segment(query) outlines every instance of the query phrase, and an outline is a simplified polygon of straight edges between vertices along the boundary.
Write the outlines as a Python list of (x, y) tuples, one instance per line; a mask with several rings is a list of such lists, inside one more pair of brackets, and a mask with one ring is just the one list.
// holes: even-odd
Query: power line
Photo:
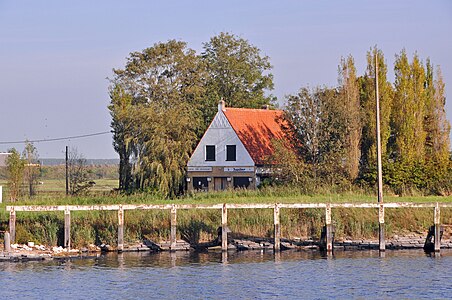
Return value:
[(92, 133), (88, 134), (72, 136), (55, 138), (45, 139), (32, 140), (12, 141), (0, 141), (0, 145), (11, 144), (27, 143), (28, 142), (33, 143), (50, 142), (64, 140), (76, 139), (101, 135), (108, 134), (112, 132), (110, 131), (106, 131), (104, 132)]

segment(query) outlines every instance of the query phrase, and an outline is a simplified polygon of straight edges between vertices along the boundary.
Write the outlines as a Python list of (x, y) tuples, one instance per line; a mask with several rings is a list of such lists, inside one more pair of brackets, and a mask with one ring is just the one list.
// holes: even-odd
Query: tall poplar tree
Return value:
[(362, 133), (361, 118), (361, 112), (358, 83), (356, 73), (353, 56), (349, 55), (346, 59), (342, 57), (338, 70), (339, 95), (338, 99), (344, 113), (345, 134), (344, 151), (345, 169), (350, 180), (353, 181), (357, 178), (359, 171), (359, 167), (361, 152), (360, 146)]
[(405, 49), (400, 54), (396, 55), (395, 68), (395, 88), (394, 103), (391, 118), (391, 122), (394, 138), (392, 145), (393, 156), (396, 160), (408, 165), (412, 165), (416, 162), (422, 162), (424, 158), (424, 147), (426, 134), (424, 128), (425, 91), (424, 87), (425, 81), (425, 71), (421, 63), (417, 54), (415, 54), (411, 66), (410, 64)]
[(450, 135), (450, 125), (446, 117), (445, 106), (446, 99), (445, 94), (445, 86), (440, 68), (438, 65), (435, 71), (431, 63), (430, 59), (427, 59), (426, 66), (426, 104), (425, 111), (424, 126), (426, 133), (425, 149), (426, 153), (426, 159), (430, 161), (445, 162), (449, 161)]

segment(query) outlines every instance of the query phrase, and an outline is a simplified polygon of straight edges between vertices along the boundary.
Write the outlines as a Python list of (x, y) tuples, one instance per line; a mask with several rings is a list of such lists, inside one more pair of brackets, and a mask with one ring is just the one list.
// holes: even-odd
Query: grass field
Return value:
[[(36, 189), (38, 194), (54, 193), (65, 193), (65, 179), (50, 179), (48, 180), (44, 180), (40, 181), (40, 183), (36, 185)], [(118, 187), (118, 179), (98, 179), (94, 180), (96, 184), (90, 189), (93, 192), (108, 192)], [(8, 188), (6, 180), (0, 180), (0, 186), (3, 186), (4, 199), (8, 192)]]

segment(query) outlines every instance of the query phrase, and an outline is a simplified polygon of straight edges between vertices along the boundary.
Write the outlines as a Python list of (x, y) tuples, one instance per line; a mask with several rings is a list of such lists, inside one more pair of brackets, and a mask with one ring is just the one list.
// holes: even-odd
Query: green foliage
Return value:
[(402, 161), (412, 165), (416, 162), (423, 162), (425, 153), (424, 148), (426, 134), (423, 124), (424, 120), (425, 98), (425, 91), (424, 87), (425, 81), (425, 71), (416, 53), (410, 66), (405, 49), (400, 54), (396, 56), (396, 60), (394, 68), (395, 74), (395, 91), (391, 121), (392, 134), (394, 137), (391, 142), (391, 155), (395, 160)]
[(346, 59), (342, 57), (338, 70), (339, 93), (338, 98), (339, 108), (343, 117), (342, 122), (344, 123), (345, 131), (342, 137), (344, 141), (344, 154), (343, 158), (345, 171), (349, 180), (353, 182), (358, 176), (360, 159), (361, 155), (360, 146), (362, 134), (361, 115), (362, 113), (360, 104), (359, 91), (355, 65), (353, 57), (350, 54)]
[[(447, 195), (451, 192), (450, 153), (450, 126), (445, 114), (445, 105), (444, 84), (439, 66), (435, 70), (428, 59), (425, 67), (416, 53), (410, 62), (404, 49), (397, 57), (394, 68), (396, 77), (394, 87), (387, 81), (387, 68), (382, 51), (375, 47), (367, 53), (368, 66), (365, 75), (357, 78), (352, 56), (342, 59), (339, 68), (339, 86), (335, 88), (301, 88), (298, 94), (288, 96), (287, 117), (293, 125), (297, 154), (295, 158), (276, 150), (275, 155), (289, 163), (280, 165), (281, 169), (276, 175), (283, 178), (282, 174), (290, 174), (294, 169), (299, 169), (297, 176), (306, 178), (303, 184), (316, 187), (335, 186), (343, 188), (354, 183), (363, 184), (371, 187), (375, 185), (377, 176), (376, 171), (375, 59), (378, 55), (379, 70), (378, 74), (379, 88), (383, 175), (384, 182), (391, 192), (398, 194), (413, 194), (420, 193), (440, 195)], [(295, 181), (289, 176), (285, 176), (289, 185)], [(303, 168), (298, 168), (300, 160), (305, 164)]]
[(110, 88), (110, 103), (109, 108), (112, 118), (113, 144), (120, 157), (119, 176), (119, 190), (130, 192), (140, 190), (156, 193), (165, 197), (173, 197), (183, 192), (184, 184), (185, 167), (192, 152), (216, 112), (216, 104), (223, 97), (230, 106), (259, 107), (270, 102), (270, 98), (263, 93), (273, 87), (272, 74), (263, 74), (271, 68), (268, 57), (262, 57), (259, 49), (251, 45), (245, 40), (229, 33), (222, 33), (204, 44), (204, 52), (198, 56), (185, 42), (172, 40), (165, 43), (160, 42), (140, 52), (132, 52), (128, 58), (124, 69), (115, 69)]
[(24, 174), (24, 181), (28, 188), (28, 193), (30, 197), (34, 196), (36, 193), (36, 187), (40, 173), (40, 165), (38, 159), (38, 155), (36, 147), (31, 143), (27, 141), (25, 145), (25, 148), (22, 155), (25, 163)]
[(11, 153), (6, 160), (8, 181), (8, 186), (10, 194), (10, 201), (12, 202), (17, 201), (21, 193), (21, 189), (23, 181), (24, 176), (25, 162), (21, 157), (18, 151), (14, 148), (7, 151)]
[(206, 65), (208, 76), (207, 85), (208, 97), (213, 100), (213, 104), (217, 103), (219, 99), (224, 98), (228, 107), (239, 107), (260, 108), (265, 104), (270, 104), (271, 97), (265, 95), (265, 91), (273, 90), (273, 74), (267, 73), (272, 67), (268, 56), (262, 56), (259, 49), (251, 44), (246, 40), (235, 35), (227, 33), (221, 33), (211, 38), (209, 42), (204, 43), (203, 50), (201, 56)]
[(347, 176), (345, 169), (344, 158), (346, 151), (344, 146), (345, 144), (347, 128), (346, 126), (347, 112), (339, 99), (339, 95), (337, 89), (318, 88), (312, 90), (305, 88), (300, 89), (299, 93), (288, 97), (288, 105), (286, 109), (286, 115), (293, 126), (295, 138), (300, 142), (296, 146), (300, 156), (299, 159), (303, 160), (307, 167), (309, 177), (311, 177), (314, 183), (318, 185), (325, 183), (335, 184)]

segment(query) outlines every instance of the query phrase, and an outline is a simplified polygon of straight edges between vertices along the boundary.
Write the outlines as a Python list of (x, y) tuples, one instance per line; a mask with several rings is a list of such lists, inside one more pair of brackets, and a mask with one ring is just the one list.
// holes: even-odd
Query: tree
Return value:
[(361, 108), (360, 103), (358, 83), (356, 74), (356, 70), (353, 57), (350, 54), (346, 59), (342, 57), (338, 70), (339, 93), (338, 98), (341, 107), (340, 109), (347, 113), (343, 113), (345, 128), (344, 156), (346, 172), (350, 180), (353, 181), (358, 177), (361, 154), (360, 147), (362, 133), (361, 116)]
[(304, 87), (295, 95), (289, 95), (287, 99), (286, 115), (293, 126), (295, 138), (299, 141), (297, 148), (300, 157), (306, 164), (306, 169), (310, 174), (315, 183), (330, 182), (334, 180), (334, 177), (340, 178), (343, 173), (343, 142), (345, 139), (345, 123), (344, 121), (346, 112), (342, 108), (338, 99), (338, 93), (336, 89), (322, 88), (318, 87), (314, 89)]
[(119, 163), (119, 189), (125, 191), (131, 190), (131, 174), (132, 166), (129, 159), (132, 153), (133, 147), (132, 140), (126, 135), (130, 131), (130, 127), (132, 123), (128, 120), (130, 111), (131, 111), (132, 99), (131, 95), (127, 94), (121, 86), (115, 83), (110, 89), (110, 97), (111, 101), (108, 107), (112, 119), (111, 124), (113, 135), (113, 146), (115, 150), (119, 155), (120, 162)]
[(7, 157), (6, 161), (8, 177), (8, 185), (10, 193), (10, 202), (16, 202), (21, 194), (21, 189), (23, 181), (24, 173), (25, 163), (17, 150), (13, 148), (8, 151), (8, 152), (12, 153)]
[(201, 56), (206, 65), (208, 75), (207, 90), (209, 99), (215, 101), (209, 105), (214, 108), (218, 100), (223, 98), (228, 106), (236, 107), (261, 108), (262, 105), (270, 104), (272, 98), (264, 93), (273, 89), (273, 75), (267, 72), (272, 68), (269, 57), (262, 55), (260, 49), (255, 46), (251, 45), (248, 41), (233, 34), (223, 32), (218, 35), (211, 38), (209, 42), (204, 43), (203, 50)]
[(71, 148), (68, 154), (68, 168), (69, 190), (71, 195), (77, 195), (85, 192), (94, 185), (94, 182), (89, 179), (88, 172), (87, 164), (85, 159), (82, 154), (78, 153), (77, 148)]
[(122, 162), (120, 168), (121, 175), (120, 188), (125, 189), (147, 189), (159, 192), (165, 196), (178, 194), (184, 185), (183, 178), (184, 170), (190, 154), (206, 127), (203, 118), (206, 73), (202, 62), (192, 49), (187, 48), (186, 43), (171, 40), (166, 43), (158, 43), (151, 47), (131, 54), (123, 70), (114, 70), (115, 75), (110, 91), (111, 103), (109, 107), (112, 117), (115, 150), (119, 153)]
[(24, 174), (24, 178), (28, 188), (30, 198), (36, 194), (36, 187), (40, 173), (40, 165), (38, 159), (38, 154), (36, 148), (32, 143), (27, 141), (25, 145), (25, 148), (22, 155), (25, 163)]
[(408, 165), (412, 165), (416, 162), (422, 162), (424, 159), (424, 147), (426, 135), (424, 128), (425, 90), (424, 92), (425, 76), (425, 71), (416, 53), (410, 66), (405, 49), (400, 54), (396, 56), (395, 69), (395, 91), (391, 121), (394, 138), (392, 144), (393, 156), (395, 160)]
[(426, 105), (424, 123), (424, 128), (426, 132), (426, 139), (425, 143), (426, 159), (437, 161), (446, 162), (449, 160), (450, 138), (450, 125), (446, 117), (445, 104), (446, 100), (445, 93), (445, 86), (440, 68), (438, 65), (435, 72), (429, 58), (427, 59), (426, 68)]

